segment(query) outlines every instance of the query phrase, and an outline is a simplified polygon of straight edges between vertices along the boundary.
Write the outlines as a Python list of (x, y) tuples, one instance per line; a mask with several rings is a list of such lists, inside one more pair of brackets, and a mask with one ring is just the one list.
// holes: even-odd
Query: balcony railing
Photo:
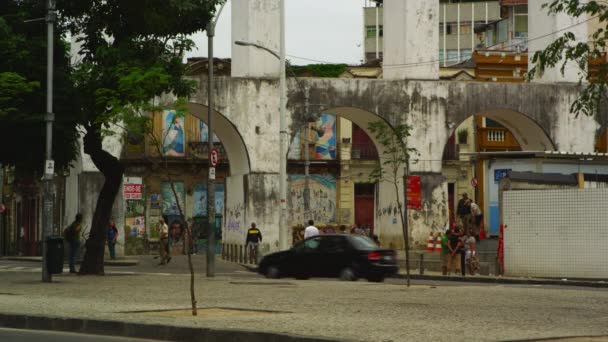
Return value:
[(520, 150), (521, 148), (519, 144), (510, 131), (505, 128), (478, 128), (478, 145), (481, 150), (487, 149), (512, 150)]

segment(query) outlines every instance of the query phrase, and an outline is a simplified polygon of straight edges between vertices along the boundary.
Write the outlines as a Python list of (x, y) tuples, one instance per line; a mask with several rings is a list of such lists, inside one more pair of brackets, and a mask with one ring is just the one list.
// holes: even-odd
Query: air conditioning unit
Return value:
[(352, 149), (351, 152), (351, 158), (354, 159), (360, 159), (361, 157), (361, 151), (358, 149)]

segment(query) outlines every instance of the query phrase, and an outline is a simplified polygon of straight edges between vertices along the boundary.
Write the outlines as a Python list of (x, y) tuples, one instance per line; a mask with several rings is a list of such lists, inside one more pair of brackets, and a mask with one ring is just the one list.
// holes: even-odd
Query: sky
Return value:
[[(286, 49), (287, 57), (294, 65), (314, 64), (318, 62), (301, 59), (295, 57), (301, 57), (322, 62), (336, 63), (359, 64), (363, 58), (363, 0), (285, 0), (286, 14)], [(216, 34), (214, 40), (214, 57), (225, 58), (231, 57), (231, 1), (229, 0), (222, 12), (216, 27)], [(186, 57), (207, 57), (207, 39), (205, 31), (192, 36), (197, 48), (189, 53)]]

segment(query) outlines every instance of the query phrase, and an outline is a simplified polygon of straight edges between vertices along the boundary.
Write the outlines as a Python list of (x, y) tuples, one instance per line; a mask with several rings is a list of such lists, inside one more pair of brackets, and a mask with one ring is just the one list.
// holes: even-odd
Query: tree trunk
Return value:
[(98, 197), (96, 206), (91, 225), (90, 234), (86, 242), (86, 250), (82, 264), (80, 268), (79, 273), (83, 275), (89, 274), (100, 275), (104, 275), (104, 257), (105, 243), (108, 225), (111, 218), (113, 205), (121, 184), (124, 171), (124, 167), (120, 161), (102, 148), (102, 139), (100, 133), (100, 127), (96, 125), (89, 125), (84, 140), (84, 152), (90, 156), (94, 164), (105, 177), (104, 183)]
[[(397, 197), (397, 201), (400, 218), (402, 225), (403, 234), (404, 238), (404, 248), (406, 260), (406, 279), (407, 287), (410, 287), (410, 269), (409, 246), (409, 233), (407, 217), (407, 190), (404, 191), (405, 195), (405, 200), (404, 202), (406, 206), (404, 211), (403, 206), (399, 199), (399, 188), (396, 182), (394, 184)], [(407, 184), (407, 172), (404, 180), (405, 184)], [(403, 187), (406, 188), (406, 186)]]

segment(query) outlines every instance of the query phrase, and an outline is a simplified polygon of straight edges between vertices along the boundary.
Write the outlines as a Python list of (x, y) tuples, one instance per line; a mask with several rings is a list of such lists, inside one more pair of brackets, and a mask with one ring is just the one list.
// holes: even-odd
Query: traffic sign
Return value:
[(216, 148), (212, 148), (209, 155), (209, 159), (211, 167), (213, 168), (217, 167), (219, 160), (219, 154)]
[(4, 213), (6, 210), (6, 206), (4, 204), (0, 203), (0, 214)]
[(216, 177), (215, 167), (211, 167), (209, 170), (209, 178), (210, 180), (214, 180)]
[(475, 177), (474, 176), (471, 180), (471, 186), (473, 187), (477, 187), (478, 183), (478, 179)]

